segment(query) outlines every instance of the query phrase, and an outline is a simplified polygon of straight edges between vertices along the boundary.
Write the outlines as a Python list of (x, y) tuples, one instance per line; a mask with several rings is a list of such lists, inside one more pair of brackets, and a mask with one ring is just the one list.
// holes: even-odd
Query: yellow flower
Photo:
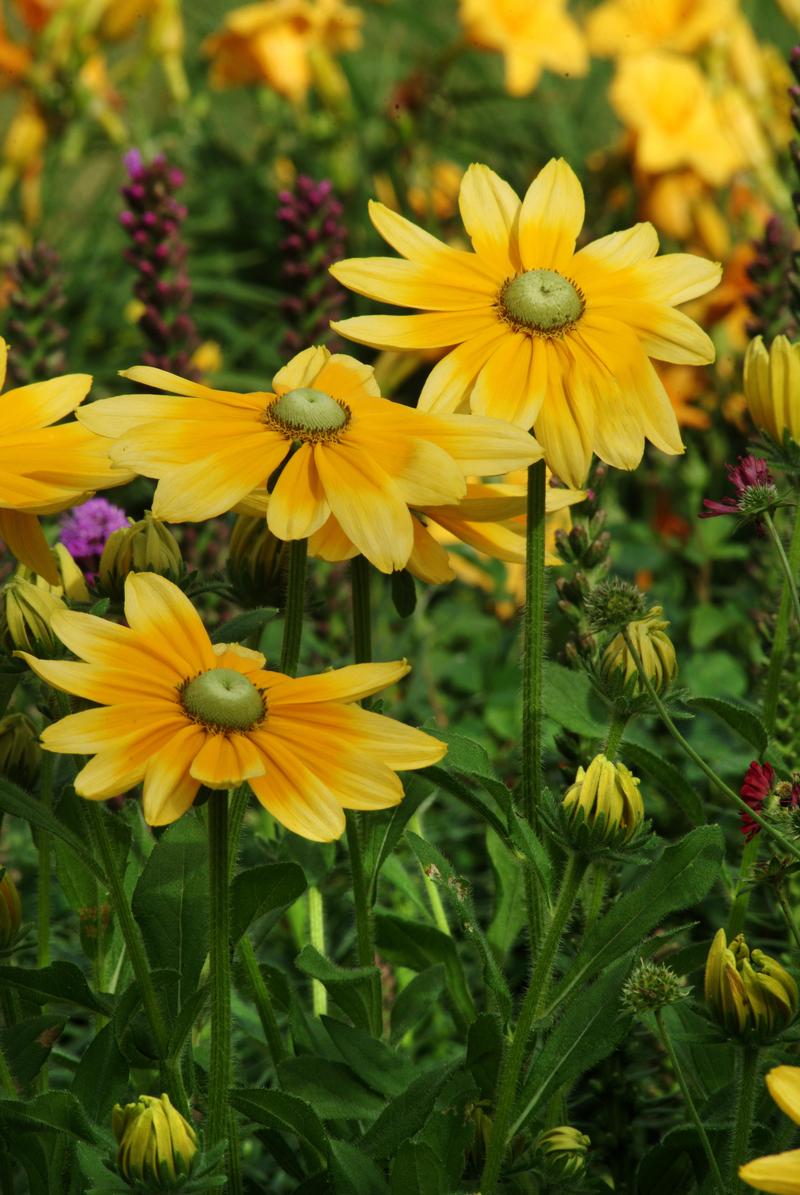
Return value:
[(344, 809), (382, 809), (398, 804), (404, 792), (396, 771), (423, 768), (443, 758), (445, 746), (422, 732), (351, 704), (401, 679), (410, 670), (406, 662), (355, 665), (296, 680), (265, 669), (262, 654), (237, 645), (212, 645), (192, 603), (173, 583), (153, 573), (130, 574), (125, 582), (125, 627), (89, 615), (66, 611), (53, 616), (53, 629), (80, 662), (39, 660), (27, 653), (20, 653), (40, 678), (55, 687), (102, 706), (69, 716), (47, 727), (40, 740), (47, 751), (94, 756), (75, 778), (76, 793), (90, 800), (105, 800), (143, 782), (143, 813), (149, 825), (173, 823), (191, 806), (201, 783), (213, 788), (228, 788), (247, 781), (261, 804), (289, 830), (315, 841), (339, 838), (345, 826)]
[(798, 1009), (798, 989), (795, 981), (779, 962), (758, 949), (750, 949), (741, 933), (728, 944), (725, 929), (720, 929), (715, 936), (707, 956), (704, 987), (706, 1004), (710, 1014), (730, 1037), (767, 1041), (783, 1030), (796, 1016)]
[(553, 473), (572, 486), (582, 486), (593, 452), (614, 466), (632, 470), (641, 460), (645, 437), (669, 454), (684, 451), (673, 410), (648, 357), (699, 365), (713, 360), (714, 348), (704, 332), (674, 306), (706, 292), (719, 281), (720, 266), (683, 253), (654, 259), (659, 241), (649, 223), (607, 236), (574, 252), (584, 217), (583, 191), (577, 177), (563, 160), (552, 160), (537, 176), (521, 202), (510, 186), (484, 165), (471, 165), (462, 182), (459, 207), (475, 253), (451, 248), (379, 204), (370, 204), (371, 219), (380, 233), (404, 258), (349, 259), (330, 268), (341, 283), (364, 295), (396, 305), (422, 308), (425, 314), (353, 317), (331, 325), (340, 334), (374, 347), (410, 350), (456, 346), (432, 369), (418, 404), (422, 410), (453, 411), (468, 405), (474, 413), (499, 416), (526, 429), (533, 426)]
[(266, 84), (293, 101), (302, 100), (311, 86), (313, 75), (313, 50), (339, 51), (357, 49), (361, 43), (360, 30), (362, 15), (359, 9), (347, 5), (340, 0), (265, 0), (236, 9), (227, 14), (222, 29), (204, 42), (204, 51), (212, 57), (211, 82), (216, 88), (259, 83)]
[[(757, 1190), (775, 1195), (800, 1195), (800, 1149), (754, 1159), (739, 1169), (740, 1179)], [(784, 1065), (773, 1068), (766, 1076), (766, 1082), (770, 1095), (778, 1105), (796, 1124), (800, 1124), (800, 1067)]]
[(275, 375), (272, 392), (241, 394), (214, 390), (147, 366), (123, 372), (131, 380), (170, 392), (167, 396), (135, 394), (96, 402), (81, 413), (82, 421), (99, 434), (120, 438), (111, 455), (145, 475), (160, 478), (151, 509), (155, 518), (171, 522), (202, 521), (239, 507), (246, 514), (245, 498), (273, 478), (267, 513), (270, 530), (282, 541), (310, 537), (333, 513), (347, 536), (374, 565), (386, 573), (404, 567), (413, 549), (413, 524), (408, 505), (438, 505), (458, 501), (466, 491), (465, 473), (499, 474), (541, 457), (541, 448), (525, 433), (494, 420), (424, 414), (381, 398), (371, 368), (349, 357), (313, 347), (301, 353)]
[(502, 52), (505, 62), (505, 86), (510, 95), (519, 96), (529, 93), (538, 85), (543, 68), (567, 75), (584, 75), (588, 68), (588, 57), (584, 38), (578, 26), (566, 10), (566, 0), (469, 0), (460, 0), (460, 17), (468, 40), (478, 47)]
[(636, 133), (635, 157), (637, 166), (646, 172), (659, 173), (688, 165), (705, 181), (715, 186), (725, 185), (745, 163), (743, 153), (728, 131), (723, 112), (715, 103), (704, 75), (694, 62), (669, 53), (652, 52), (621, 61), (609, 93), (611, 103), (620, 119)]
[[(0, 536), (14, 555), (52, 585), (60, 585), (58, 566), (38, 522), (38, 515), (56, 513), (85, 500), (94, 490), (119, 485), (131, 479), (131, 473), (109, 462), (107, 443), (75, 421), (51, 426), (75, 410), (85, 397), (91, 385), (91, 376), (74, 374), (32, 384), (6, 392), (0, 405)], [(7, 344), (0, 339), (0, 389), (5, 377)]]
[(161, 1099), (148, 1095), (141, 1095), (136, 1102), (123, 1106), (117, 1103), (112, 1112), (112, 1128), (118, 1144), (117, 1165), (123, 1176), (132, 1184), (146, 1184), (149, 1189), (172, 1189), (176, 1179), (189, 1175), (198, 1146), (196, 1133), (191, 1125), (171, 1104), (168, 1095), (162, 1094)]
[(591, 50), (595, 55), (612, 57), (637, 54), (651, 50), (664, 49), (689, 54), (697, 50), (717, 34), (727, 30), (736, 10), (738, 0), (606, 0), (589, 14), (587, 21), (587, 33)]
[(759, 430), (765, 431), (780, 444), (786, 431), (794, 441), (800, 442), (800, 344), (792, 344), (784, 335), (778, 335), (767, 350), (760, 335), (751, 341), (746, 351), (744, 365), (744, 386), (746, 402), (753, 422)]

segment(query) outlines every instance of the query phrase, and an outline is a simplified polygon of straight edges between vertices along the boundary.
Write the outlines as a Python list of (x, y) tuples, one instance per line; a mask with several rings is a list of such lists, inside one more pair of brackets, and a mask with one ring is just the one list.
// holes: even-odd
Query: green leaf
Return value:
[(404, 1091), (413, 1078), (416, 1068), (412, 1062), (366, 1032), (323, 1015), (322, 1022), (329, 1036), (346, 1064), (360, 1080), (378, 1094), (390, 1098)]
[(196, 817), (183, 817), (164, 832), (155, 845), (143, 869), (132, 898), (132, 909), (141, 930), (152, 968), (174, 969), (179, 972), (178, 1005), (182, 1006), (196, 988), (208, 951), (209, 899), (207, 871), (207, 835)]
[(439, 963), (420, 972), (399, 993), (391, 1010), (391, 1037), (395, 1041), (413, 1028), (432, 1012), (446, 986), (446, 975), (444, 966)]
[(389, 1195), (389, 1189), (382, 1173), (370, 1159), (354, 1145), (344, 1141), (332, 1140), (330, 1147), (330, 1174), (335, 1195)]
[(96, 1036), (85, 1051), (77, 1067), (70, 1090), (79, 1101), (92, 1121), (102, 1123), (109, 1118), (112, 1107), (123, 1099), (127, 1091), (129, 1070), (127, 1061), (120, 1051), (112, 1024), (107, 1024)]
[(524, 876), (519, 856), (511, 851), (500, 837), (490, 830), (486, 834), (486, 844), (494, 875), (495, 890), (494, 913), (487, 930), (487, 939), (501, 963), (516, 941), (525, 922)]
[(667, 1133), (659, 1143), (648, 1151), (641, 1160), (636, 1175), (636, 1191), (643, 1195), (673, 1195), (676, 1191), (692, 1190), (696, 1181), (700, 1182), (707, 1171), (708, 1165), (701, 1142), (695, 1128), (681, 1125)]
[(364, 870), (369, 879), (370, 902), (374, 904), (379, 876), (400, 839), (407, 824), (423, 801), (431, 792), (430, 782), (421, 779), (416, 775), (409, 775), (403, 780), (405, 793), (401, 803), (385, 813), (376, 812), (369, 818), (364, 845)]
[(285, 1091), (257, 1089), (235, 1089), (230, 1092), (229, 1099), (232, 1106), (250, 1121), (282, 1133), (291, 1133), (307, 1143), (322, 1156), (326, 1155), (328, 1142), (326, 1131), (315, 1108), (307, 1102)]
[(625, 741), (621, 746), (620, 753), (624, 761), (636, 773), (643, 772), (652, 778), (667, 795), (673, 797), (693, 826), (704, 824), (707, 820), (703, 803), (694, 787), (688, 782), (677, 768), (662, 756), (641, 745)]
[[(498, 807), (496, 802), (489, 802), (484, 795), (469, 787), (459, 776), (448, 771), (443, 767), (438, 765), (429, 767), (418, 773), (437, 787), (453, 796), (490, 826), (501, 836), (505, 836), (506, 830), (502, 809)], [(431, 727), (426, 727), (426, 732), (430, 732)]]
[(726, 722), (736, 733), (754, 747), (759, 755), (763, 755), (768, 745), (768, 732), (757, 714), (741, 705), (715, 697), (692, 697), (685, 702), (688, 707), (707, 710)]
[(333, 963), (320, 953), (315, 947), (307, 945), (294, 962), (303, 973), (321, 982), (337, 1006), (360, 1028), (369, 1028), (375, 987), (380, 981), (380, 973), (377, 967), (345, 968)]
[(510, 793), (506, 784), (496, 775), (487, 752), (483, 746), (464, 736), (450, 731), (445, 731), (435, 724), (426, 723), (423, 728), (430, 735), (447, 744), (448, 751), (442, 764), (437, 767), (425, 769), (425, 775), (442, 770), (463, 776), (478, 784), (497, 801), (503, 811), (507, 811), (510, 806)]
[(408, 920), (392, 914), (378, 913), (376, 917), (376, 944), (381, 954), (391, 962), (422, 972), (439, 962), (444, 966), (448, 989), (456, 1018), (464, 1028), (475, 1019), (476, 1012), (454, 941), (450, 936), (426, 923)]
[(0, 1123), (6, 1131), (39, 1133), (53, 1131), (62, 1132), (73, 1138), (93, 1144), (97, 1139), (95, 1132), (75, 1096), (66, 1091), (50, 1091), (37, 1096), (31, 1100), (24, 1102), (13, 1100), (0, 1100)]
[(552, 896), (554, 892), (553, 864), (547, 849), (541, 839), (536, 836), (527, 820), (512, 809), (511, 820), (511, 840), (514, 846), (533, 869), (546, 895)]
[(12, 658), (0, 661), (0, 717), (4, 714), (22, 676), (27, 670), (27, 666), (20, 660)]
[(250, 635), (260, 632), (266, 623), (276, 617), (278, 611), (273, 608), (263, 607), (246, 611), (235, 616), (220, 625), (211, 636), (213, 643), (243, 643)]
[(392, 1165), (390, 1187), (392, 1195), (450, 1195), (446, 1174), (439, 1159), (431, 1148), (423, 1142), (406, 1141), (401, 1147)]
[(519, 1100), (519, 1113), (509, 1135), (514, 1135), (525, 1124), (532, 1112), (559, 1088), (571, 1086), (580, 1076), (608, 1056), (630, 1029), (631, 1017), (620, 1013), (619, 1003), (622, 987), (629, 973), (633, 960), (633, 952), (604, 972), (595, 984), (583, 989), (576, 997), (547, 1039), (543, 1049), (534, 1059)]
[(0, 1044), (9, 1068), (17, 1084), (23, 1088), (31, 1083), (47, 1060), (53, 1045), (61, 1033), (66, 1023), (63, 1017), (47, 1016), (40, 1016), (20, 1021), (0, 1029)]
[(501, 1022), (497, 1016), (487, 1013), (483, 1013), (468, 1027), (467, 1042), (466, 1067), (474, 1079), (482, 1098), (490, 1100), (494, 1098), (500, 1066), (504, 1050), (504, 1037)]
[(362, 1084), (346, 1065), (325, 1058), (304, 1055), (283, 1060), (277, 1067), (281, 1086), (286, 1091), (308, 1102), (323, 1120), (340, 1120), (373, 1119), (380, 1114), (385, 1105), (385, 1101)]
[(170, 1056), (174, 1057), (182, 1051), (183, 1046), (197, 1019), (203, 1011), (209, 998), (209, 988), (207, 984), (199, 988), (189, 996), (181, 1007), (170, 1029), (170, 1033), (168, 1051)]
[(374, 1159), (392, 1158), (403, 1143), (421, 1130), (433, 1110), (440, 1091), (461, 1063), (452, 1063), (426, 1071), (413, 1080), (406, 1090), (389, 1103), (361, 1139), (360, 1147)]
[(239, 872), (234, 876), (231, 886), (231, 940), (235, 946), (253, 921), (269, 913), (275, 915), (269, 925), (306, 890), (306, 879), (302, 869), (297, 863), (284, 862), (259, 865)]
[(112, 1007), (108, 998), (92, 992), (83, 973), (76, 964), (59, 960), (43, 969), (32, 969), (8, 965), (0, 965), (0, 984), (16, 989), (24, 998), (38, 1004), (55, 1003), (72, 1004), (92, 1012), (108, 1015)]
[(559, 725), (577, 734), (593, 739), (604, 738), (607, 732), (607, 718), (604, 708), (596, 696), (588, 676), (584, 673), (569, 669), (551, 660), (545, 660), (544, 665), (543, 694), (544, 707), (547, 716)]
[(93, 857), (79, 837), (74, 834), (48, 809), (30, 794), (10, 781), (0, 777), (0, 811), (27, 821), (32, 825), (49, 832), (57, 838), (66, 843), (93, 873), (105, 883), (105, 878), (101, 866)]
[(718, 826), (701, 826), (681, 840), (666, 847), (659, 859), (649, 866), (642, 882), (622, 895), (607, 913), (589, 932), (551, 1004), (551, 1008), (578, 985), (583, 984), (614, 960), (639, 944), (643, 938), (669, 915), (700, 902), (717, 879), (724, 849), (723, 834)]

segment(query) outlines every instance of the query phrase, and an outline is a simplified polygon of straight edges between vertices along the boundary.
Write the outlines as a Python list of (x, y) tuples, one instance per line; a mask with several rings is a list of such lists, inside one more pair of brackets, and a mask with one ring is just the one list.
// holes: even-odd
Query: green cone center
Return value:
[(285, 427), (301, 432), (332, 432), (344, 427), (348, 417), (346, 410), (334, 398), (322, 391), (308, 387), (302, 387), (290, 391), (280, 397), (270, 406), (270, 414)]
[(257, 688), (242, 674), (232, 669), (218, 668), (205, 672), (188, 683), (182, 693), (183, 705), (189, 714), (206, 724), (228, 730), (246, 730), (262, 719), (264, 712), (264, 705), (262, 697)]
[(553, 332), (575, 322), (582, 313), (584, 305), (582, 298), (574, 284), (556, 271), (548, 269), (534, 269), (523, 273), (507, 284), (502, 293), (502, 303), (507, 313), (515, 323), (545, 332)]

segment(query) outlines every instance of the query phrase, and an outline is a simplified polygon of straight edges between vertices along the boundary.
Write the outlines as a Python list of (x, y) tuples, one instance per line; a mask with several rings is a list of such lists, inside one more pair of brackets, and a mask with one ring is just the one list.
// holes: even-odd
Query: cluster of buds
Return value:
[(0, 775), (25, 788), (32, 789), (38, 776), (41, 763), (41, 750), (38, 744), (38, 734), (30, 720), (24, 713), (11, 713), (0, 718)]
[(743, 520), (753, 519), (759, 532), (763, 533), (763, 524), (759, 517), (772, 511), (779, 500), (777, 488), (765, 460), (751, 455), (739, 457), (737, 465), (726, 465), (729, 483), (734, 487), (735, 495), (726, 497), (720, 501), (704, 498), (704, 508), (699, 517), (706, 518), (725, 516), (736, 516)]
[(590, 657), (594, 653), (595, 641), (587, 617), (585, 606), (588, 597), (607, 575), (610, 567), (610, 534), (605, 530), (606, 514), (599, 506), (599, 492), (607, 473), (607, 467), (598, 463), (594, 468), (586, 498), (572, 513), (572, 525), (569, 531), (558, 529), (555, 534), (555, 550), (565, 566), (556, 581), (559, 608), (570, 624), (571, 630), (564, 651), (567, 662), (573, 662)]
[(654, 1012), (666, 1006), (680, 1001), (689, 995), (690, 989), (683, 985), (679, 976), (667, 965), (642, 959), (623, 986), (622, 1001), (625, 1008), (636, 1015)]
[(282, 312), (290, 326), (283, 338), (282, 352), (294, 353), (315, 344), (330, 342), (329, 322), (337, 317), (346, 299), (346, 292), (328, 272), (329, 266), (344, 257), (347, 231), (341, 220), (343, 209), (328, 179), (317, 182), (304, 175), (299, 175), (292, 190), (282, 190), (279, 194), (278, 220), (286, 232), (279, 245), (283, 256), (282, 277), (287, 296), (281, 303)]
[[(763, 816), (777, 810), (796, 810), (800, 804), (800, 777), (795, 773), (790, 781), (776, 781), (775, 771), (770, 764), (752, 761), (748, 768), (740, 789), (740, 795), (750, 808)], [(751, 816), (743, 811), (741, 815), (741, 828), (747, 842), (760, 831), (760, 824)]]
[(6, 952), (11, 950), (18, 938), (22, 920), (21, 902), (17, 888), (9, 872), (4, 869), (0, 869), (0, 952)]
[(590, 1138), (573, 1126), (561, 1125), (542, 1132), (536, 1140), (535, 1149), (542, 1160), (548, 1177), (554, 1181), (562, 1181), (578, 1177), (585, 1169), (587, 1152), (591, 1143)]
[(181, 227), (188, 210), (175, 196), (185, 181), (182, 172), (170, 165), (162, 153), (145, 165), (140, 153), (134, 149), (125, 156), (125, 163), (130, 181), (121, 190), (128, 207), (121, 213), (120, 220), (132, 243), (124, 256), (137, 272), (134, 294), (142, 308), (137, 323), (151, 347), (142, 355), (145, 363), (191, 378), (197, 377), (191, 357), (198, 346), (197, 332), (189, 311), (192, 295), (186, 267), (187, 247), (181, 236)]
[(618, 849), (629, 843), (641, 828), (644, 818), (644, 807), (639, 788), (640, 782), (623, 763), (614, 763), (602, 754), (597, 754), (586, 769), (579, 767), (574, 781), (563, 797), (561, 808), (567, 835), (573, 849), (590, 852), (607, 849)]
[(120, 528), (127, 526), (127, 517), (124, 510), (102, 497), (95, 497), (67, 512), (61, 519), (60, 534), (62, 543), (90, 583), (96, 579), (100, 559), (110, 535)]
[(141, 1095), (136, 1102), (125, 1105), (115, 1105), (112, 1116), (112, 1129), (118, 1145), (117, 1167), (129, 1186), (141, 1191), (166, 1190), (174, 1189), (181, 1179), (190, 1175), (198, 1146), (197, 1136), (193, 1128), (172, 1105), (167, 1094), (160, 1096)]
[(7, 335), (11, 345), (8, 363), (8, 375), (11, 386), (21, 386), (62, 374), (67, 370), (63, 346), (69, 333), (56, 316), (65, 301), (59, 254), (42, 242), (27, 250), (20, 251), (8, 271)]
[(0, 644), (6, 651), (25, 650), (45, 658), (50, 658), (61, 654), (62, 646), (52, 630), (53, 615), (67, 608), (53, 587), (27, 579), (18, 572), (4, 587), (0, 595)]
[(729, 1037), (747, 1041), (769, 1042), (794, 1020), (798, 1010), (799, 997), (797, 983), (779, 962), (758, 949), (750, 949), (741, 933), (728, 944), (724, 929), (720, 929), (715, 936), (707, 958), (705, 973), (705, 1001), (708, 1012)]
[(117, 601), (123, 599), (125, 578), (132, 572), (154, 572), (175, 582), (181, 578), (183, 571), (183, 562), (180, 548), (174, 535), (164, 524), (147, 512), (141, 520), (127, 522), (108, 537), (100, 558), (98, 568), (97, 585), (101, 593)]
[(263, 606), (283, 608), (286, 594), (288, 545), (274, 536), (268, 528), (265, 518), (261, 516), (239, 515), (236, 521), (231, 535), (229, 553), (226, 566), (228, 577), (237, 600), (248, 609)]
[(654, 606), (643, 617), (632, 620), (626, 630), (635, 650), (635, 656), (622, 631), (618, 631), (605, 648), (600, 663), (599, 672), (609, 695), (639, 696), (646, 691), (639, 671), (638, 656), (647, 679), (657, 692), (662, 693), (672, 684), (678, 672), (677, 658), (673, 644), (666, 631), (670, 623), (662, 618), (662, 607)]

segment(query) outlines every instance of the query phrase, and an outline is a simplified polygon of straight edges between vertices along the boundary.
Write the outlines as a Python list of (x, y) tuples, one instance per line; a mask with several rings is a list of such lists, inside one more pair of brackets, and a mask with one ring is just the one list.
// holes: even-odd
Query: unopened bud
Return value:
[[(671, 683), (677, 674), (678, 667), (675, 649), (665, 630), (670, 624), (660, 617), (663, 609), (659, 606), (654, 606), (645, 617), (632, 621), (626, 629), (643, 666), (645, 675), (657, 692), (662, 693)], [(635, 696), (645, 691), (636, 660), (622, 632), (618, 632), (604, 650), (600, 665), (601, 674), (611, 692), (615, 692), (630, 689)]]
[(164, 524), (147, 512), (144, 518), (112, 533), (106, 543), (99, 563), (98, 587), (102, 593), (117, 600), (123, 597), (125, 578), (132, 572), (154, 572), (173, 581), (179, 581), (183, 568), (180, 548), (173, 534)]
[(144, 1094), (135, 1102), (124, 1106), (117, 1104), (112, 1112), (112, 1128), (118, 1144), (117, 1165), (121, 1173), (129, 1184), (151, 1190), (168, 1190), (176, 1188), (182, 1179), (189, 1175), (197, 1148), (197, 1137), (193, 1128), (172, 1105), (167, 1095), (163, 1093), (160, 1099)]
[(37, 584), (16, 574), (0, 593), (0, 640), (10, 649), (24, 650), (45, 656), (60, 654), (61, 645), (51, 629), (53, 615), (67, 608), (51, 587)]
[(41, 749), (38, 744), (38, 733), (26, 715), (21, 713), (13, 713), (0, 718), (0, 775), (25, 788), (32, 789), (38, 776), (41, 762)]
[(645, 960), (639, 963), (623, 986), (622, 1000), (625, 1007), (630, 1011), (639, 1015), (657, 1010), (667, 1005), (678, 1002), (689, 994), (689, 989), (681, 984), (679, 976), (668, 966)]
[(779, 962), (758, 949), (750, 949), (741, 933), (728, 944), (724, 929), (720, 929), (715, 936), (707, 958), (705, 973), (705, 998), (708, 1012), (729, 1036), (746, 1040), (769, 1041), (789, 1025), (796, 1015), (798, 1008), (798, 988), (794, 979)]
[(0, 951), (7, 951), (12, 948), (18, 937), (22, 919), (21, 901), (15, 884), (9, 872), (0, 868)]
[(285, 597), (287, 545), (275, 537), (269, 529), (263, 516), (239, 515), (232, 531), (227, 566), (228, 575), (235, 593), (241, 602), (248, 607), (267, 606), (282, 607)]
[(575, 845), (579, 848), (621, 845), (631, 839), (641, 825), (644, 817), (644, 808), (639, 789), (639, 781), (623, 764), (610, 761), (604, 754), (597, 754), (586, 769), (579, 767), (574, 782), (564, 795), (562, 806), (567, 815), (569, 825), (575, 836)]
[(565, 1125), (552, 1128), (540, 1134), (535, 1145), (536, 1151), (542, 1156), (548, 1171), (553, 1178), (565, 1179), (577, 1177), (585, 1167), (587, 1151), (591, 1143), (590, 1138), (572, 1126)]

